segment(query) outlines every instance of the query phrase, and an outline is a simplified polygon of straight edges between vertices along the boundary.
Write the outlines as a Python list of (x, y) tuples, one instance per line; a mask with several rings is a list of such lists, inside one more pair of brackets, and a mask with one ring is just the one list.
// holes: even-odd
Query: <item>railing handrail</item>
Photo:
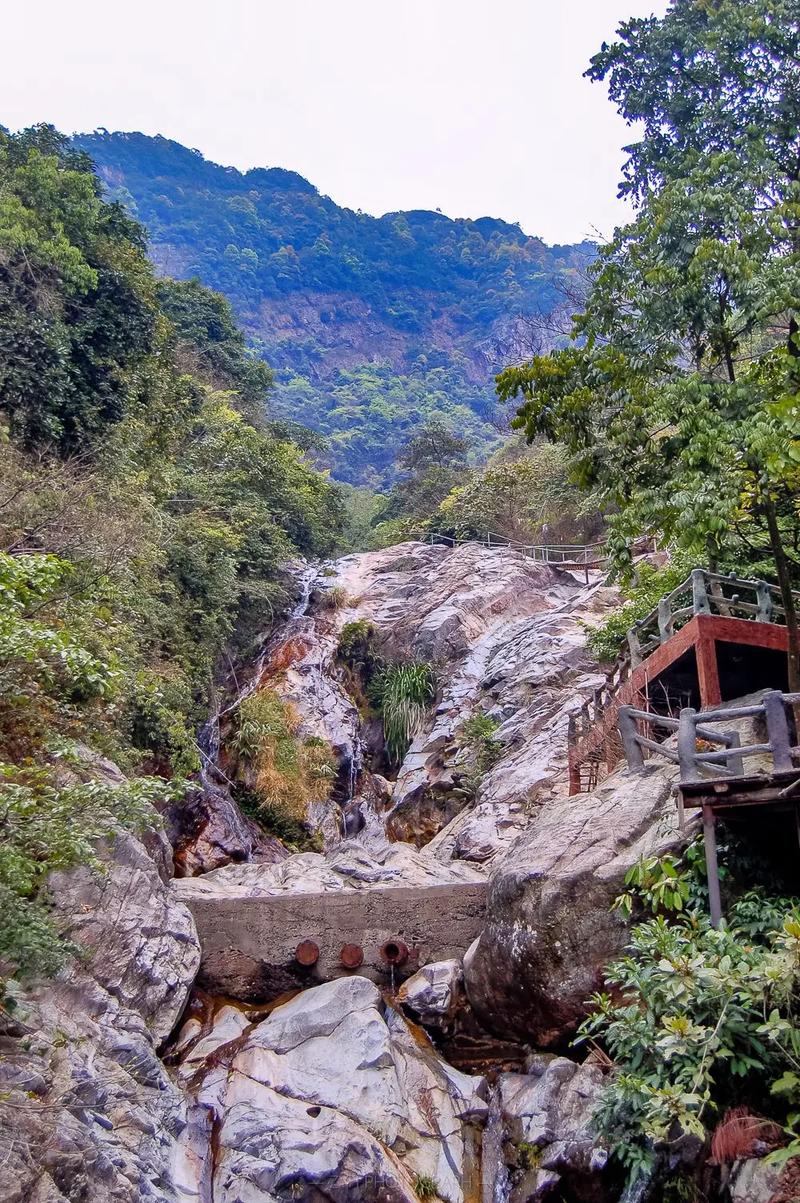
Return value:
[[(676, 623), (699, 614), (715, 614), (780, 624), (785, 623), (785, 611), (779, 587), (763, 580), (751, 580), (731, 574), (725, 575), (696, 567), (688, 577), (660, 600), (657, 606), (630, 628), (627, 635), (629, 653), (634, 666), (642, 662), (655, 647), (666, 642), (677, 630)], [(727, 597), (723, 591), (723, 586), (741, 591), (752, 591), (755, 601), (744, 601), (736, 591)], [(687, 593), (691, 593), (691, 604), (673, 609), (673, 603)], [(800, 594), (795, 595), (800, 605)]]
[[(601, 749), (610, 729), (617, 723), (617, 708), (632, 673), (659, 646), (669, 640), (683, 624), (697, 614), (722, 614), (752, 621), (785, 624), (785, 613), (778, 587), (767, 582), (714, 573), (697, 567), (687, 578), (661, 599), (659, 605), (629, 630), (627, 642), (606, 674), (605, 680), (570, 718), (569, 743), (573, 758)], [(749, 589), (756, 595), (755, 603), (741, 600), (739, 593)], [(672, 608), (672, 604), (686, 594), (691, 594), (691, 604)]]
[[(679, 763), (681, 786), (704, 781), (703, 773), (710, 770), (715, 777), (743, 777), (745, 757), (770, 754), (773, 772), (800, 771), (800, 747), (792, 745), (786, 708), (800, 703), (800, 694), (769, 690), (760, 702), (746, 706), (697, 712), (693, 707), (682, 707), (678, 720), (626, 705), (619, 707), (618, 724), (624, 751), (630, 769), (643, 768), (645, 750)], [(765, 716), (767, 735), (766, 742), (742, 745), (738, 731), (716, 731), (709, 725), (761, 716)], [(677, 733), (677, 750), (659, 743), (642, 733), (642, 728), (662, 727)], [(698, 740), (720, 747), (712, 750), (698, 750)]]
[(574, 552), (585, 552), (591, 549), (606, 547), (603, 540), (581, 544), (537, 543), (524, 543), (489, 530), (483, 537), (471, 536), (453, 536), (442, 532), (428, 531), (425, 536), (425, 541), (430, 542), (439, 541), (455, 545), (473, 542), (483, 545), (491, 545), (495, 542), (499, 545), (508, 547), (513, 550), (569, 553)]

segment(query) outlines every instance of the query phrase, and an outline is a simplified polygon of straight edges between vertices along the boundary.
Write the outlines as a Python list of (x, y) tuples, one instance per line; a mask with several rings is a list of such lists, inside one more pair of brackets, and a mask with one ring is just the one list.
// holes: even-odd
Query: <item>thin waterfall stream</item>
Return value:
[(505, 1162), (503, 1151), (505, 1129), (499, 1087), (494, 1084), (490, 1089), (488, 1113), (482, 1141), (481, 1166), (481, 1203), (507, 1203), (510, 1195), (511, 1186), (508, 1168)]

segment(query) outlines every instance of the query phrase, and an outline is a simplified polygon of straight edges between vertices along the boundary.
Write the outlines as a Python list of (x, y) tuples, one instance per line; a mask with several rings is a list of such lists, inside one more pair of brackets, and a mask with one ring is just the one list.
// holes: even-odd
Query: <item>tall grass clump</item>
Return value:
[(317, 737), (301, 737), (300, 720), (294, 708), (273, 690), (263, 688), (242, 701), (238, 711), (237, 728), (232, 742), (240, 761), (240, 769), (265, 807), (290, 819), (305, 820), (310, 804), (328, 799), (335, 777), (335, 760), (328, 743)]
[(435, 697), (436, 686), (434, 672), (429, 664), (419, 660), (387, 666), (378, 673), (373, 683), (372, 693), (383, 720), (385, 750), (390, 762), (396, 764), (401, 762), (410, 744), (421, 728), (428, 708)]

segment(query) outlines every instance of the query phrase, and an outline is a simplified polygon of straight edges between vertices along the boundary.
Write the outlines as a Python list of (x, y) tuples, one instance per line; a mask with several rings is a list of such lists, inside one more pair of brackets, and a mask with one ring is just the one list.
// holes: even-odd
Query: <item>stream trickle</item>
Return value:
[(481, 1168), (481, 1203), (506, 1203), (509, 1198), (511, 1185), (508, 1168), (505, 1163), (503, 1152), (504, 1124), (499, 1088), (493, 1085), (490, 1090), (488, 1113), (482, 1141)]

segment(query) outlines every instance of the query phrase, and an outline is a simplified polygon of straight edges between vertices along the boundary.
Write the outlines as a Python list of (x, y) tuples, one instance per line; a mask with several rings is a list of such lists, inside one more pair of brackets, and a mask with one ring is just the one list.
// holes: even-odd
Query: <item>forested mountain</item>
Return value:
[(305, 423), (327, 435), (331, 465), (341, 479), (378, 486), (389, 482), (399, 450), (424, 418), (444, 417), (481, 448), (495, 443), (493, 376), (506, 362), (532, 350), (520, 317), (550, 311), (593, 254), (593, 244), (549, 247), (515, 226), (496, 219), (453, 220), (437, 212), (414, 211), (374, 217), (337, 206), (301, 176), (279, 168), (239, 171), (209, 162), (201, 154), (162, 137), (100, 132), (74, 139), (94, 160), (111, 197), (121, 202), (149, 230), (151, 255), (161, 273), (183, 279), (196, 278), (228, 295), (250, 339), (275, 370), (278, 385), (270, 401), (273, 414)]

